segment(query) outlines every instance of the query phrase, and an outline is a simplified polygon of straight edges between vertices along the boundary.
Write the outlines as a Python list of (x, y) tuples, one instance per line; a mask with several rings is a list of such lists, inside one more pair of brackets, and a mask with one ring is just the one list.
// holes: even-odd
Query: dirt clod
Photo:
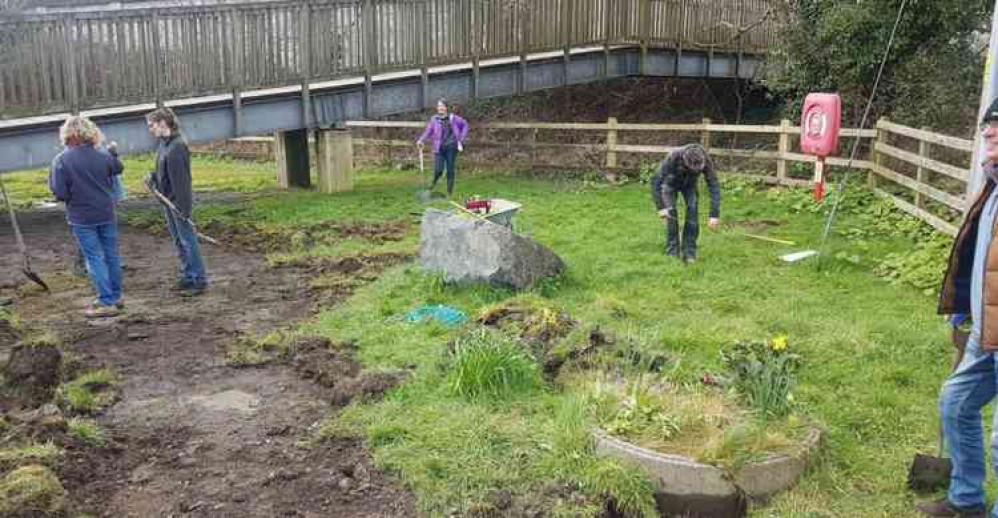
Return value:
[(380, 397), (386, 392), (398, 386), (406, 377), (404, 373), (395, 371), (377, 371), (373, 372), (363, 372), (357, 377), (343, 379), (334, 385), (330, 399), (333, 405), (345, 405), (356, 399), (370, 399)]
[(58, 348), (50, 346), (37, 346), (22, 344), (14, 347), (4, 370), (5, 380), (8, 386), (17, 396), (21, 403), (27, 406), (37, 406), (49, 400), (52, 396), (55, 388), (60, 383), (60, 373), (62, 362), (62, 354)]

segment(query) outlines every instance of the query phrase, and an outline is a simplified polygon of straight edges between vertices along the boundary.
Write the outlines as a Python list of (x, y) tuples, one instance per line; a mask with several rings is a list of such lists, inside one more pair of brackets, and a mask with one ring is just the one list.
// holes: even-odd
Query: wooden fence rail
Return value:
[[(765, 178), (768, 182), (787, 185), (808, 183), (809, 172), (805, 166), (804, 176), (789, 173), (795, 164), (811, 164), (815, 158), (795, 150), (801, 129), (785, 120), (779, 125), (744, 125), (714, 124), (708, 118), (699, 124), (646, 124), (624, 123), (612, 118), (602, 123), (495, 123), (473, 124), (473, 134), (487, 134), (493, 130), (520, 131), (520, 136), (501, 141), (475, 140), (468, 147), (529, 150), (530, 167), (550, 167), (566, 169), (634, 169), (621, 164), (625, 156), (638, 156), (638, 164), (654, 162), (697, 136), (713, 157), (758, 161), (774, 165)], [(912, 128), (881, 120), (873, 130), (843, 129), (843, 149), (851, 148), (851, 139), (859, 135), (864, 155), (851, 164), (854, 169), (868, 171), (868, 184), (878, 194), (892, 201), (898, 208), (915, 216), (941, 231), (953, 235), (967, 205), (965, 192), (973, 141)], [(393, 149), (408, 149), (425, 123), (404, 121), (350, 121), (346, 125), (364, 134), (357, 141), (359, 147), (376, 146), (392, 156)], [(536, 149), (549, 149), (557, 153), (557, 164), (536, 163)], [(587, 157), (602, 157), (598, 164), (570, 163), (571, 153), (583, 153)], [(408, 130), (410, 140), (386, 138), (379, 133), (388, 130)], [(752, 147), (730, 147), (733, 136), (753, 136)], [(547, 142), (538, 141), (538, 131), (557, 132), (557, 139)], [(838, 156), (827, 161), (832, 167), (845, 167), (849, 161)], [(635, 134), (642, 141), (671, 142), (675, 145), (629, 143)], [(484, 162), (496, 163), (493, 158)]]
[(775, 23), (764, 0), (481, 0), (305, 0), (298, 2), (273, 2), (49, 14), (13, 14), (0, 12), (0, 117), (8, 118), (166, 100), (331, 80), (351, 76), (380, 74), (392, 71), (556, 51), (591, 45), (640, 45), (643, 50), (652, 46), (715, 52), (764, 53), (775, 36)]

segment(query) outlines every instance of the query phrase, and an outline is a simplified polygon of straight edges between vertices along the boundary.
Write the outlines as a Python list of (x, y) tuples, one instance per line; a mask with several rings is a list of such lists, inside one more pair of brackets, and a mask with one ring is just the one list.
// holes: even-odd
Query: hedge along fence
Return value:
[[(511, 169), (600, 171), (613, 175), (654, 166), (667, 154), (684, 144), (699, 142), (707, 149), (722, 171), (759, 176), (769, 183), (784, 185), (810, 185), (815, 158), (799, 151), (800, 128), (783, 119), (779, 126), (715, 124), (707, 118), (698, 124), (644, 124), (624, 123), (610, 117), (606, 123), (542, 123), (536, 122), (473, 124), (469, 143), (462, 163), (467, 167), (494, 169), (498, 162)], [(843, 129), (840, 147), (844, 156), (850, 153), (855, 137), (860, 137), (860, 154), (852, 169), (868, 171), (868, 184), (876, 193), (889, 199), (899, 208), (919, 218), (942, 232), (953, 235), (967, 205), (966, 190), (973, 141), (900, 125), (884, 119), (872, 130)], [(419, 155), (413, 143), (424, 127), (424, 122), (394, 121), (351, 121), (346, 124), (355, 132), (355, 152), (359, 161), (387, 164), (416, 163)], [(826, 162), (835, 170), (848, 166), (848, 157), (833, 157)], [(426, 168), (432, 168), (432, 155), (428, 148), (425, 152)]]

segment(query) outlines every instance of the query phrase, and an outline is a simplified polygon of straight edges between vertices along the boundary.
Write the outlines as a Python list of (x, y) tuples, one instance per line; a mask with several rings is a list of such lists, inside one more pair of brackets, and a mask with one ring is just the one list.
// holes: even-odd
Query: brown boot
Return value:
[(932, 517), (945, 518), (987, 518), (987, 510), (962, 510), (953, 506), (946, 498), (931, 502), (926, 502), (916, 505), (916, 510), (921, 514)]

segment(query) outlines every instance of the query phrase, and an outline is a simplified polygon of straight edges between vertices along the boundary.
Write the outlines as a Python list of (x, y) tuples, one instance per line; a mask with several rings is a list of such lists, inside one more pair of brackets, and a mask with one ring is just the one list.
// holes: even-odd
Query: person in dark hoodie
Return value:
[[(988, 517), (984, 484), (987, 475), (982, 408), (992, 402), (998, 392), (998, 364), (995, 357), (998, 346), (998, 272), (990, 258), (992, 250), (998, 253), (998, 240), (993, 238), (998, 228), (998, 115), (998, 99), (986, 111), (981, 123), (987, 162), (984, 167), (987, 176), (982, 190), (968, 210), (955, 239), (940, 293), (938, 312), (949, 316), (950, 323), (955, 327), (970, 314), (971, 330), (961, 361), (943, 385), (939, 398), (939, 407), (945, 444), (953, 464), (947, 496), (939, 500), (917, 504), (916, 509), (923, 515), (937, 517)], [(991, 467), (998, 473), (998, 434), (991, 432)], [(998, 516), (998, 505), (992, 508), (990, 516)], [(993, 421), (998, 425), (998, 413)]]
[[(712, 162), (703, 148), (698, 144), (690, 144), (682, 147), (672, 152), (660, 165), (657, 172), (651, 179), (652, 197), (660, 218), (666, 223), (666, 255), (681, 258), (687, 263), (695, 262), (697, 254), (697, 241), (699, 233), (698, 196), (698, 181), (702, 173), (706, 181), (710, 193), (711, 203), (708, 225), (711, 230), (716, 229), (719, 223), (720, 201), (719, 183)], [(687, 206), (681, 242), (679, 237), (677, 198), (681, 193)]]
[(116, 155), (116, 146), (112, 143), (106, 152), (97, 148), (103, 140), (102, 134), (91, 120), (79, 116), (70, 116), (60, 129), (60, 138), (65, 148), (52, 162), (49, 179), (50, 189), (56, 199), (66, 204), (67, 218), (78, 246), (84, 257), (88, 274), (98, 296), (84, 312), (88, 318), (115, 317), (123, 308), (122, 293), (122, 273), (119, 253), (114, 188), (115, 177), (123, 172), (124, 167)]
[(190, 151), (180, 131), (179, 120), (170, 108), (160, 108), (146, 115), (148, 128), (152, 136), (160, 140), (156, 155), (156, 170), (149, 175), (148, 182), (174, 204), (180, 215), (165, 207), (166, 220), (181, 264), (181, 275), (175, 287), (183, 297), (200, 295), (207, 287), (207, 278), (195, 231), (187, 220), (192, 217), (193, 201)]
[(468, 123), (458, 115), (450, 113), (449, 105), (445, 99), (440, 99), (437, 104), (437, 113), (428, 122), (424, 132), (416, 143), (421, 149), (427, 139), (431, 140), (435, 157), (435, 167), (433, 180), (430, 188), (432, 191), (446, 168), (447, 176), (447, 189), (448, 197), (453, 195), (456, 176), (456, 164), (457, 154), (463, 151), (465, 142), (468, 136)]

